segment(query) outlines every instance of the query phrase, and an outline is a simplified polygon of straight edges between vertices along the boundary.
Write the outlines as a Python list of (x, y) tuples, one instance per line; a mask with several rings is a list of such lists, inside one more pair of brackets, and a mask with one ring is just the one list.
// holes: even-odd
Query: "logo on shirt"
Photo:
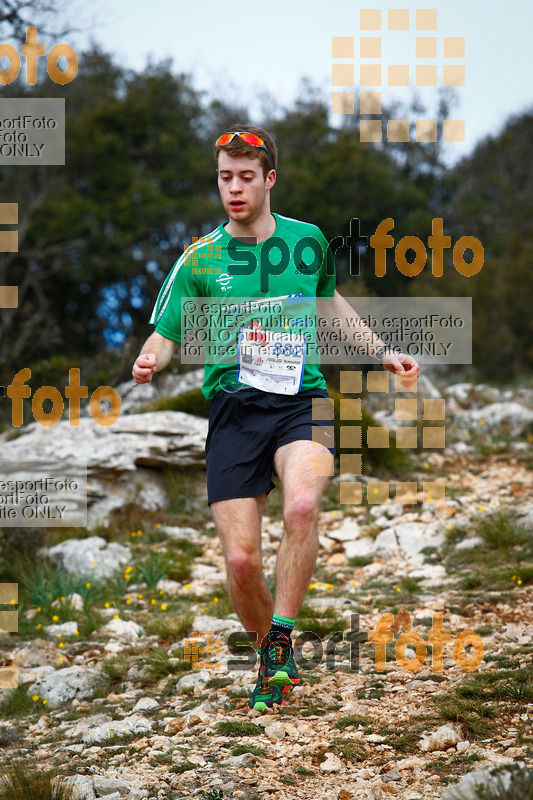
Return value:
[(219, 285), (222, 291), (225, 292), (228, 288), (232, 288), (230, 283), (234, 276), (227, 274), (229, 273), (225, 272), (219, 275), (216, 279), (216, 281)]

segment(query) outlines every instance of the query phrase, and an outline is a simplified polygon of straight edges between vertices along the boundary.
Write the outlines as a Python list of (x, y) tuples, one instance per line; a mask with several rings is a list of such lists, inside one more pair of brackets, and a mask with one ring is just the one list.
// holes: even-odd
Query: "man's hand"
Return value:
[(382, 365), (388, 370), (401, 377), (400, 382), (404, 387), (409, 387), (417, 381), (420, 368), (417, 362), (412, 356), (402, 353), (397, 354), (392, 352), (385, 352), (382, 358)]
[(132, 377), (137, 384), (144, 384), (150, 382), (152, 379), (153, 374), (157, 368), (157, 357), (155, 353), (147, 353), (139, 355), (133, 366), (132, 373)]

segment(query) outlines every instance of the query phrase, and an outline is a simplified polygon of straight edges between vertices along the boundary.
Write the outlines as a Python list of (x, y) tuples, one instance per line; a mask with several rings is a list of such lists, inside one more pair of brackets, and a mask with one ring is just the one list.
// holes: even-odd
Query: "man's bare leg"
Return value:
[(275, 613), (293, 619), (297, 617), (315, 567), (318, 551), (318, 514), (320, 500), (328, 481), (328, 477), (313, 475), (313, 456), (320, 454), (321, 463), (327, 466), (333, 462), (333, 455), (325, 448), (311, 441), (299, 440), (284, 445), (277, 450), (274, 457), (274, 465), (280, 480), (283, 496), (284, 534), (278, 550), (276, 565)]
[(262, 570), (261, 547), (261, 523), (266, 497), (266, 493), (256, 497), (216, 501), (210, 504), (212, 515), (219, 534), (226, 562), (228, 593), (234, 608), (245, 630), (254, 631), (259, 635), (255, 645), (259, 646), (264, 636), (270, 628), (273, 612), (273, 599)]

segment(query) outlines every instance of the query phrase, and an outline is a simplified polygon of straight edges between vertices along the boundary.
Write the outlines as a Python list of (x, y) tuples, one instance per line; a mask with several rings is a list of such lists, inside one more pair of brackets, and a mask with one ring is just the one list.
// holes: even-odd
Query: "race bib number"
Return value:
[(298, 392), (302, 384), (305, 360), (306, 340), (303, 335), (261, 329), (255, 326), (254, 328), (241, 328), (239, 333), (238, 356), (238, 369), (237, 380), (255, 388), (269, 392), (292, 395)]

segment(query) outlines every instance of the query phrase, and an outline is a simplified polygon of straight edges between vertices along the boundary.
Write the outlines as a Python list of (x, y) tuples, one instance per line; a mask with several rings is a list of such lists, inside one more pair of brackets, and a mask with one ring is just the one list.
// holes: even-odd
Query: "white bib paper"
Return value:
[(306, 339), (303, 335), (277, 331), (265, 330), (256, 327), (252, 328), (241, 328), (239, 333), (238, 356), (238, 369), (237, 380), (255, 388), (269, 392), (292, 395), (298, 392), (302, 384), (305, 359)]

